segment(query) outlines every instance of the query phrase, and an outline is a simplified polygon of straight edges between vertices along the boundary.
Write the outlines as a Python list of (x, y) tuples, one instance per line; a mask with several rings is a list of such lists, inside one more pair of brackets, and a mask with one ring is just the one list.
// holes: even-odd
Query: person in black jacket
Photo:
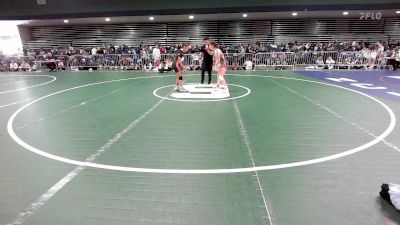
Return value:
[(206, 36), (203, 40), (203, 44), (205, 44), (201, 47), (201, 51), (203, 54), (203, 59), (201, 69), (202, 69), (201, 76), (201, 84), (204, 84), (205, 73), (207, 70), (208, 74), (208, 84), (211, 84), (211, 76), (213, 61), (213, 57), (212, 53), (209, 48), (209, 38), (207, 37)]

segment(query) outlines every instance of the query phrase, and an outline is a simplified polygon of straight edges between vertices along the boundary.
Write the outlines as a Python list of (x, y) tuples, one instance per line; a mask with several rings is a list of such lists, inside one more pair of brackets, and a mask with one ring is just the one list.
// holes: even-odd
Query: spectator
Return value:
[[(380, 42), (372, 43), (359, 41), (335, 42), (311, 42), (301, 43), (297, 41), (282, 43), (264, 43), (258, 42), (254, 44), (243, 43), (239, 45), (234, 43), (221, 43), (221, 50), (226, 53), (230, 53), (225, 56), (230, 62), (243, 61), (248, 57), (245, 53), (252, 54), (270, 52), (275, 53), (267, 55), (260, 54), (252, 59), (253, 69), (255, 63), (258, 67), (263, 64), (272, 65), (277, 69), (282, 64), (291, 64), (292, 58), (281, 58), (279, 52), (293, 52), (304, 51), (300, 54), (296, 55), (296, 61), (297, 65), (301, 64), (308, 65), (313, 62), (313, 66), (318, 65), (317, 60), (318, 54), (311, 54), (318, 51), (359, 51), (351, 56), (351, 63), (358, 62), (352, 67), (350, 60), (347, 56), (342, 57), (341, 53), (339, 53), (338, 61), (340, 61), (339, 68), (359, 68), (372, 69), (384, 63), (383, 56), (392, 56), (389, 51), (398, 49), (400, 45), (399, 41), (391, 41), (387, 42)], [(158, 44), (158, 47), (147, 46), (142, 42), (137, 50), (135, 48), (124, 45), (120, 46), (112, 45), (100, 47), (80, 48), (70, 46), (59, 48), (30, 50), (32, 49), (25, 49), (26, 55), (35, 57), (36, 60), (45, 60), (46, 55), (49, 51), (53, 56), (62, 55), (79, 56), (99, 54), (130, 54), (130, 60), (126, 63), (123, 58), (119, 56), (115, 56), (111, 58), (104, 57), (107, 66), (102, 65), (103, 63), (99, 61), (100, 57), (92, 58), (97, 66), (105, 68), (121, 68), (121, 64), (124, 64), (123, 68), (138, 66), (149, 65), (150, 61), (153, 65), (157, 60), (161, 60), (161, 54), (168, 53), (172, 53), (177, 50), (179, 45), (162, 46)], [(386, 61), (397, 69), (399, 67), (396, 54), (391, 60)], [(194, 46), (190, 52), (196, 61), (196, 54), (200, 52), (199, 46)], [(195, 62), (191, 66), (193, 69), (199, 63)], [(72, 59), (67, 62), (72, 66)], [(6, 61), (8, 68), (9, 61)], [(323, 56), (324, 60), (327, 57)], [(327, 67), (332, 69), (332, 66)]]
[(152, 50), (152, 54), (153, 56), (154, 62), (159, 61), (161, 57), (161, 53), (158, 45), (156, 45), (156, 47)]
[(21, 66), (20, 67), (22, 71), (30, 71), (31, 69), (31, 68), (30, 64), (25, 61), (22, 61)]
[(321, 56), (319, 56), (316, 61), (316, 69), (323, 69), (324, 68), (324, 64), (323, 57)]
[(327, 69), (333, 69), (335, 64), (335, 60), (332, 60), (334, 59), (330, 56), (329, 56), (326, 61)]
[(381, 185), (381, 187), (380, 196), (390, 204), (394, 206), (397, 210), (400, 210), (400, 185), (391, 183), (387, 184), (385, 183)]
[(48, 52), (45, 59), (47, 59), (45, 60), (49, 62), (46, 62), (47, 67), (51, 70), (48, 72), (55, 72), (56, 70), (56, 62), (54, 60), (54, 55), (53, 57), (52, 53)]
[(9, 70), (15, 72), (19, 70), (18, 64), (13, 60), (12, 60), (9, 66)]
[(91, 54), (94, 55), (98, 54), (97, 53), (97, 48), (95, 47), (94, 46), (91, 50)]
[(37, 71), (37, 65), (38, 64), (34, 63), (31, 68), (31, 71)]
[(161, 55), (162, 54), (166, 54), (167, 53), (166, 48), (165, 48), (160, 45), (159, 47)]
[(389, 53), (387, 61), (387, 65), (391, 65), (394, 71), (397, 70), (397, 69), (399, 66), (400, 65), (399, 58), (396, 58), (396, 54), (394, 50), (393, 50)]
[(65, 66), (63, 62), (64, 61), (59, 61), (58, 64), (58, 69), (61, 70), (65, 70)]
[(3, 72), (7, 71), (7, 66), (5, 61), (4, 60), (0, 60), (0, 71)]
[(168, 72), (172, 70), (172, 61), (168, 59), (164, 62), (160, 63), (160, 65), (158, 67), (158, 71), (161, 73)]
[(145, 61), (146, 64), (149, 58), (148, 53), (145, 47), (144, 46), (141, 50), (140, 54), (142, 59)]
[(232, 67), (232, 70), (239, 70), (239, 65), (238, 60), (234, 60)]
[(104, 50), (102, 48), (98, 47), (97, 50), (97, 54), (103, 55), (104, 54)]
[(199, 53), (195, 52), (197, 53), (194, 53), (191, 55), (192, 59), (192, 65), (190, 66), (191, 68), (191, 70), (197, 70), (201, 68), (200, 65), (200, 57)]
[(253, 69), (253, 65), (252, 61), (248, 59), (249, 60), (245, 61), (244, 65), (244, 69), (248, 71), (251, 71)]

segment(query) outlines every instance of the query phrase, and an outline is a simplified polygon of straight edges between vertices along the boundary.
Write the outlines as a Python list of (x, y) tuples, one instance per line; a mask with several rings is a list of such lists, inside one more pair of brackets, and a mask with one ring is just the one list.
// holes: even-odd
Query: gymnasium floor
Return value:
[[(396, 124), (396, 117), (400, 117), (400, 92), (400, 72), (333, 71), (301, 72), (232, 72), (226, 77), (230, 85), (231, 99), (222, 101), (177, 101), (169, 97), (175, 80), (174, 74), (134, 72), (69, 72), (24, 74), (20, 73), (0, 74), (0, 225), (16, 224), (37, 225), (168, 225), (365, 225), (379, 225), (387, 218), (400, 223), (400, 213), (379, 198), (378, 193), (382, 182), (400, 183), (400, 128)], [(198, 72), (185, 77), (186, 83), (199, 83), (199, 76)]]

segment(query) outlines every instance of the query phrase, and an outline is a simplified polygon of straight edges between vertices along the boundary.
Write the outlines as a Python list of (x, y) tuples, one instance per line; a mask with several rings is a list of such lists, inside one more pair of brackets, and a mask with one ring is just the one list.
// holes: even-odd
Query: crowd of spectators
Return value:
[[(0, 70), (16, 71), (21, 70), (29, 71), (36, 70), (39, 65), (33, 61), (42, 61), (50, 59), (60, 60), (53, 64), (47, 65), (51, 71), (63, 69), (68, 66), (71, 70), (79, 70), (86, 69), (90, 70), (101, 69), (113, 70), (111, 69), (158, 71), (166, 72), (170, 70), (170, 65), (173, 59), (173, 54), (179, 49), (179, 45), (164, 46), (160, 44), (155, 46), (147, 45), (142, 42), (139, 46), (135, 47), (124, 45), (80, 48), (71, 46), (66, 47), (43, 49), (28, 49), (24, 48), (21, 57), (10, 57), (0, 56)], [(367, 59), (372, 62), (378, 58), (385, 57), (392, 57), (387, 62), (395, 69), (399, 67), (400, 49), (400, 42), (318, 42), (300, 43), (296, 41), (283, 44), (269, 43), (239, 44), (228, 44), (221, 43), (220, 47), (230, 61), (230, 69), (254, 69), (255, 65), (261, 64), (266, 61), (281, 65), (288, 64), (289, 59), (285, 52), (292, 52), (296, 54), (297, 60), (301, 63), (311, 54), (319, 52), (357, 52), (359, 58)], [(313, 64), (305, 68), (308, 69), (332, 69), (336, 59), (334, 56), (327, 57), (319, 56), (313, 56)], [(201, 46), (197, 45), (193, 45), (188, 53), (191, 58), (186, 63), (191, 70), (200, 69), (202, 57), (200, 50)], [(356, 66), (355, 57), (351, 56), (346, 58), (347, 68), (361, 69)], [(258, 53), (270, 53), (268, 60), (261, 54), (255, 55)]]

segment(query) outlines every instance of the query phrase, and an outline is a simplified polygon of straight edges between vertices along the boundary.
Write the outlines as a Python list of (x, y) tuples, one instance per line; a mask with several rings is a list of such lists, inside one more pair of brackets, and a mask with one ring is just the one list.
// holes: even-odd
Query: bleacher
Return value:
[(400, 40), (400, 35), (398, 31), (400, 27), (400, 18), (385, 18), (378, 20), (341, 19), (279, 20), (245, 21), (194, 22), (176, 23), (153, 23), (131, 24), (89, 25), (59, 26), (41, 26), (28, 28), (31, 38), (23, 44), (27, 47), (33, 49), (55, 47), (64, 47), (71, 44), (76, 47), (87, 47), (109, 45), (120, 45), (137, 46), (142, 42), (151, 45), (158, 43), (165, 45), (172, 45), (184, 42), (189, 42), (193, 44), (200, 44), (203, 36), (208, 36), (222, 43), (231, 43), (235, 44), (244, 43), (267, 42), (284, 43), (290, 41), (297, 41), (301, 43), (318, 41), (322, 42), (335, 41), (341, 42), (350, 40), (359, 41), (379, 41)]

